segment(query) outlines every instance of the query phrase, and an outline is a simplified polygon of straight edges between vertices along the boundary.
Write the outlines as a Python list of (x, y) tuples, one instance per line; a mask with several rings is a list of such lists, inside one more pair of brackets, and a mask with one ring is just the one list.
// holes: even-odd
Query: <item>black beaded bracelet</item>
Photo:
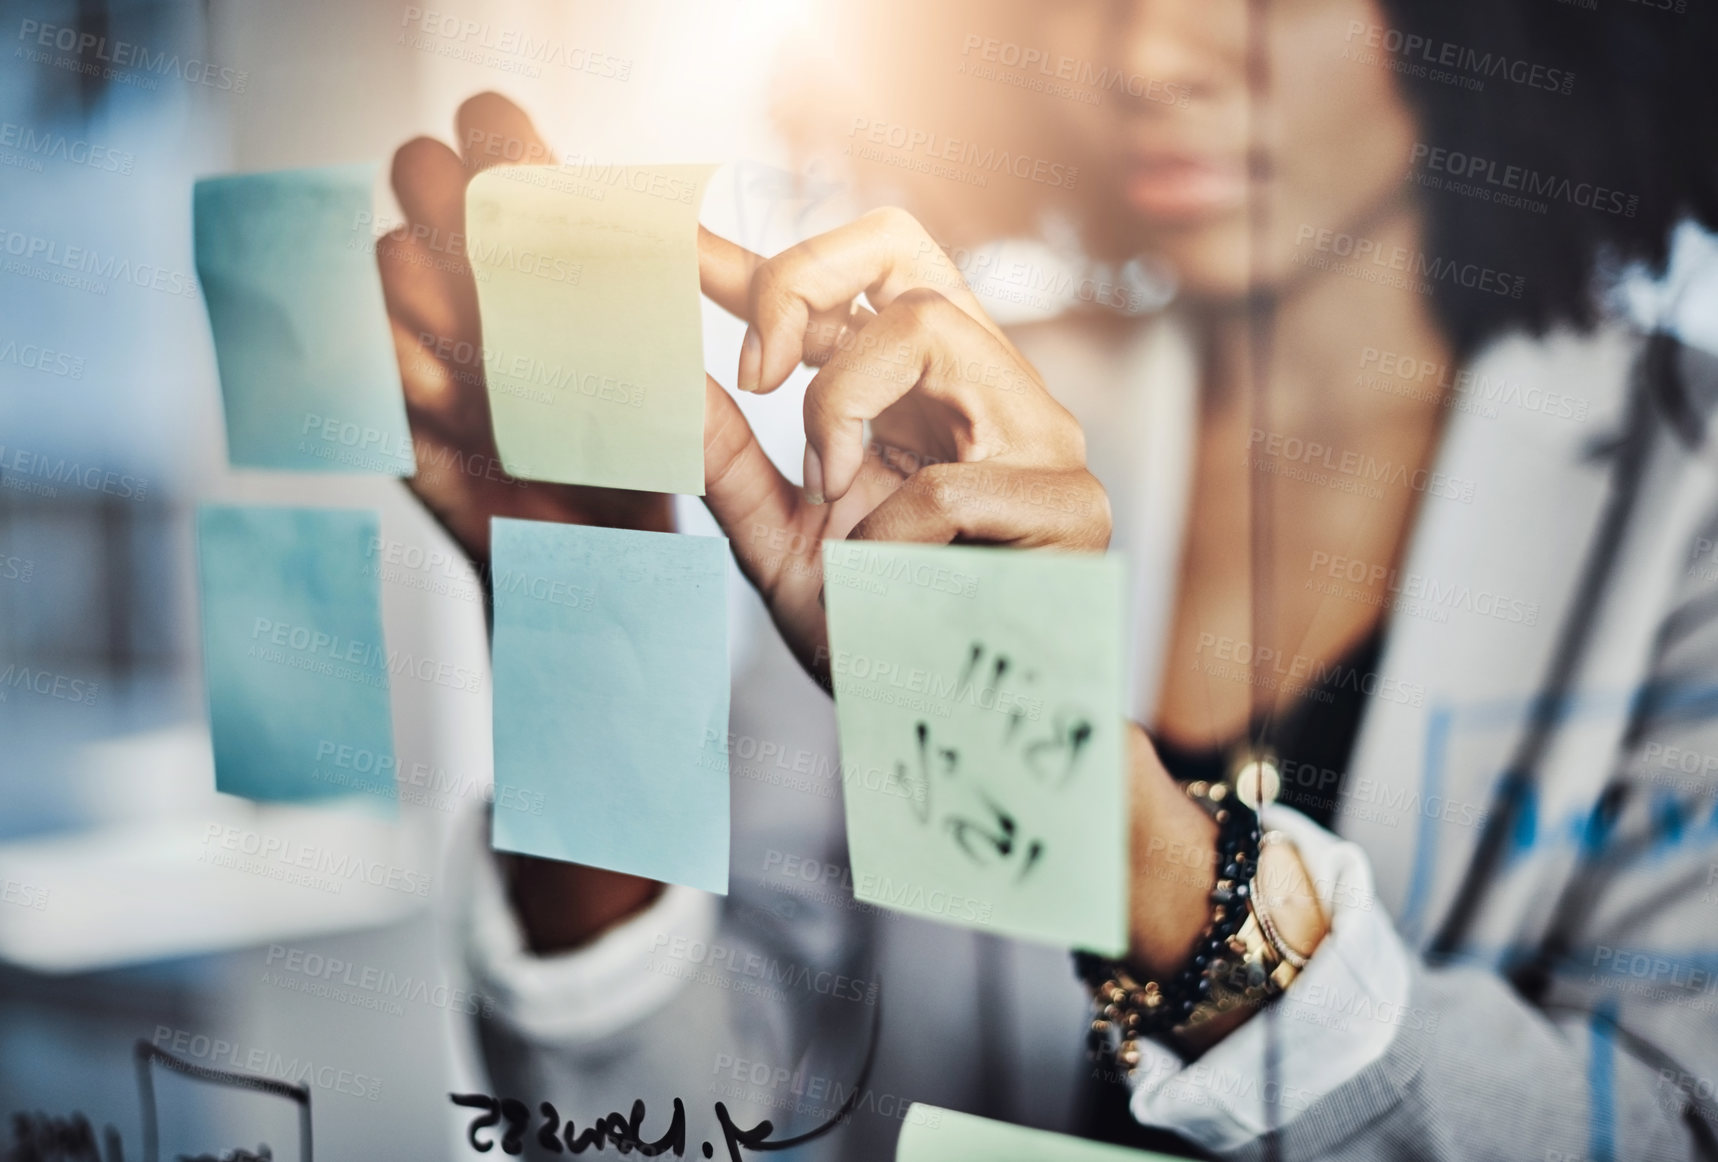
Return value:
[(1185, 785), (1187, 793), (1204, 807), (1218, 824), (1216, 880), (1210, 894), (1211, 918), (1189, 958), (1166, 983), (1137, 980), (1124, 963), (1083, 952), (1075, 952), (1076, 971), (1094, 992), (1095, 1016), (1088, 1035), (1088, 1046), (1096, 1057), (1107, 1053), (1113, 1032), (1122, 1040), (1117, 1054), (1120, 1063), (1130, 1069), (1139, 1061), (1137, 1042), (1140, 1037), (1163, 1038), (1187, 1020), (1212, 991), (1211, 967), (1221, 961), (1224, 948), (1244, 924), (1249, 914), (1248, 901), (1259, 855), (1260, 831), (1256, 813), (1224, 784), (1199, 781)]
[(1219, 783), (1202, 794), (1189, 787), (1189, 794), (1209, 809), (1219, 825), (1217, 841), (1217, 876), (1210, 896), (1211, 920), (1192, 956), (1172, 979), (1164, 995), (1174, 1003), (1163, 1031), (1183, 1023), (1210, 991), (1209, 966), (1245, 921), (1248, 914), (1247, 901), (1258, 859), (1260, 834), (1256, 813), (1234, 796), (1226, 794), (1227, 787)]

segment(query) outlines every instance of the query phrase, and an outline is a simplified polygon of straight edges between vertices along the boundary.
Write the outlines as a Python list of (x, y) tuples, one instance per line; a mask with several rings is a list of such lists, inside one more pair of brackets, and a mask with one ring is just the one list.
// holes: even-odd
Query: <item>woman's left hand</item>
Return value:
[[(802, 361), (820, 367), (805, 394), (806, 455), (803, 491), (794, 492), (759, 452), (733, 402), (712, 385), (706, 440), (706, 503), (728, 533), (740, 566), (762, 595), (780, 632), (806, 668), (821, 678), (827, 662), (820, 541), (847, 538), (933, 543), (959, 541), (1096, 551), (1108, 546), (1111, 522), (1107, 495), (1085, 464), (1085, 441), (1078, 423), (1047, 391), (1041, 378), (983, 311), (953, 264), (919, 224), (902, 210), (879, 210), (765, 260), (704, 231), (700, 238), (700, 275), (705, 294), (749, 324), (739, 363), (738, 386), (752, 392), (774, 391)], [(869, 421), (875, 443), (868, 449), (863, 428)]]
[[(802, 361), (820, 367), (805, 395), (805, 502), (831, 505), (807, 547), (808, 556), (784, 572), (821, 581), (820, 538), (838, 537), (930, 543), (955, 541), (1097, 551), (1108, 546), (1112, 521), (1106, 493), (1086, 466), (1084, 436), (1075, 418), (1050, 395), (1041, 377), (983, 310), (940, 245), (906, 212), (886, 208), (764, 260), (706, 233), (699, 240), (704, 293), (749, 323), (736, 378), (741, 390), (766, 393), (779, 387)], [(1170, 777), (1143, 730), (1130, 725), (1132, 864), (1130, 960), (1152, 974), (1167, 975), (1190, 954), (1209, 916), (1208, 894), (1215, 876), (1215, 827)], [(757, 548), (786, 539), (734, 535), (759, 506), (740, 511), (729, 495), (756, 495), (721, 463), (707, 463), (708, 503), (729, 533), (742, 565), (769, 600), (774, 618), (802, 660), (816, 672), (814, 646), (824, 645), (822, 610), (797, 610), (811, 586), (772, 585), (770, 572), (784, 570), (780, 556)], [(1299, 864), (1276, 877), (1288, 897), (1310, 898)], [(783, 522), (810, 519), (802, 503), (771, 508)], [(1246, 1016), (1240, 1012), (1206, 1029), (1205, 1038), (1218, 1037)], [(898, 486), (879, 485), (879, 460), (902, 478)], [(867, 449), (863, 428), (868, 421), (876, 444)]]
[[(739, 362), (737, 387), (750, 392), (773, 392), (802, 361), (821, 367), (805, 394), (806, 492), (812, 503), (833, 502), (848, 494), (870, 453), (907, 479), (859, 523), (853, 534), (863, 538), (941, 543), (963, 540), (1031, 547), (1101, 550), (1109, 544), (1110, 512), (1105, 492), (1085, 466), (1085, 440), (1077, 422), (1047, 391), (1041, 377), (985, 313), (948, 256), (906, 211), (883, 208), (757, 264), (743, 280), (705, 280), (706, 292), (750, 323)], [(867, 450), (863, 428), (870, 421), (877, 446)]]

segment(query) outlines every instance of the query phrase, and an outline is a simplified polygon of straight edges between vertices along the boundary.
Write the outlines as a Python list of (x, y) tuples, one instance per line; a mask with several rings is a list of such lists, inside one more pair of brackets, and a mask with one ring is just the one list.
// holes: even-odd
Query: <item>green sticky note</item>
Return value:
[(914, 1102), (908, 1109), (895, 1154), (895, 1162), (1155, 1162), (1176, 1162), (1170, 1155), (1138, 1151), (988, 1119)]
[(397, 362), (374, 251), (372, 197), (376, 165), (362, 164), (212, 178), (196, 182), (193, 199), (196, 266), (204, 294), (216, 353), (227, 428), (229, 461), (235, 467), (411, 476), (416, 468)]
[(824, 544), (825, 589), (850, 853), (857, 899), (959, 925), (1114, 955), (1125, 950), (1128, 817), (1125, 772), (1123, 566), (1118, 558), (976, 547), (833, 541)]
[(467, 193), (467, 247), (478, 289), (488, 395), (498, 449), (508, 472), (525, 479), (702, 495), (705, 380), (697, 248), (698, 208), (713, 165), (577, 166), (496, 167), (473, 179)]

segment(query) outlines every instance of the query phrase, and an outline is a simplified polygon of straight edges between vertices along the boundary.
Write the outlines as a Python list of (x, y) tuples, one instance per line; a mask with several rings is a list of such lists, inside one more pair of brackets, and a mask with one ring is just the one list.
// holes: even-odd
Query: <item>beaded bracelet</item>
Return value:
[(1075, 952), (1076, 971), (1093, 990), (1096, 1013), (1088, 1034), (1088, 1046), (1095, 1057), (1105, 1054), (1113, 1033), (1121, 1036), (1116, 1060), (1130, 1070), (1140, 1062), (1139, 1040), (1143, 1037), (1161, 1038), (1185, 1024), (1213, 992), (1213, 969), (1227, 963), (1224, 953), (1252, 914), (1248, 905), (1259, 854), (1260, 834), (1256, 812), (1225, 784), (1201, 781), (1187, 783), (1184, 790), (1217, 821), (1217, 878), (1210, 894), (1211, 917), (1191, 956), (1167, 983), (1136, 979), (1124, 963), (1083, 952)]

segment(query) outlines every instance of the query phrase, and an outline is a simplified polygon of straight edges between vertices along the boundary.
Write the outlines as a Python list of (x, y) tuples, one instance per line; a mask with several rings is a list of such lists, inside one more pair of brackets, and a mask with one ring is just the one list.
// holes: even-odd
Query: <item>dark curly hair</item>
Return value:
[[(1602, 290), (1613, 276), (1634, 263), (1662, 273), (1678, 222), (1718, 226), (1718, 1), (1695, 0), (1379, 0), (1394, 32), (1396, 70), (1427, 146), (1452, 151), (1424, 171), (1453, 181), (1478, 169), (1496, 182), (1511, 166), (1518, 191), (1537, 203), (1526, 211), (1464, 192), (1421, 187), (1433, 253), (1483, 256), (1488, 265), (1525, 276), (1521, 299), (1473, 294), (1439, 281), (1434, 302), (1456, 348), (1469, 353), (1491, 336), (1519, 326), (1537, 335), (1561, 323), (1589, 329), (1602, 315)], [(1422, 65), (1427, 59), (1463, 62), (1469, 77), (1497, 68), (1478, 91)], [(1539, 83), (1509, 80), (1508, 70)]]

